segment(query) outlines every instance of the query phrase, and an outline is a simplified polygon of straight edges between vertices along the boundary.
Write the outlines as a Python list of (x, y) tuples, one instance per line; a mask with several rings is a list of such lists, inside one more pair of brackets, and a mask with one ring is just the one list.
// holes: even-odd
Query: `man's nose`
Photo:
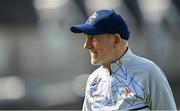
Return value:
[(90, 40), (86, 40), (83, 47), (86, 49), (90, 49), (94, 46), (92, 46), (92, 41)]

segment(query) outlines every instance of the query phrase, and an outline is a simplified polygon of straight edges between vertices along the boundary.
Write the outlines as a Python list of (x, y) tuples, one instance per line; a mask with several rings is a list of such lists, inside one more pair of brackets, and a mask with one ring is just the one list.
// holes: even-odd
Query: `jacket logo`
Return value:
[(133, 96), (134, 95), (127, 86), (126, 88), (125, 86), (125, 97), (128, 98)]
[(93, 93), (97, 91), (98, 86), (101, 80), (101, 78), (96, 77), (92, 82), (90, 85), (89, 93), (92, 97), (93, 95)]

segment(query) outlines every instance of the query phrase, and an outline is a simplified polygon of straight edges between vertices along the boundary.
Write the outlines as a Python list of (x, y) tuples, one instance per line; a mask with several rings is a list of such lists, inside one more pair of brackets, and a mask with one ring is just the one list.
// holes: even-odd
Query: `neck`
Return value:
[(128, 45), (127, 47), (125, 47), (118, 51), (118, 52), (115, 58), (112, 63), (120, 59), (124, 56), (128, 49)]
[(122, 52), (119, 57), (119, 59), (124, 56), (128, 49), (128, 47), (125, 47), (122, 51)]
[(110, 68), (110, 64), (103, 64), (102, 67), (108, 69)]
[(112, 61), (112, 62), (105, 64), (102, 65), (103, 68), (109, 68), (110, 67), (110, 63), (111, 64), (122, 58), (124, 56), (128, 49), (128, 47), (125, 47), (121, 49), (122, 50), (117, 51), (117, 55), (116, 53), (113, 60)]

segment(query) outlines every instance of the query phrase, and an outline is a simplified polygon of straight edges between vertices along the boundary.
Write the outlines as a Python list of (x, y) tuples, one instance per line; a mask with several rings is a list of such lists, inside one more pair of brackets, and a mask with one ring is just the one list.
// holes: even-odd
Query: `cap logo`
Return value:
[(89, 23), (90, 22), (97, 17), (97, 13), (96, 12), (91, 16), (90, 16), (87, 22)]

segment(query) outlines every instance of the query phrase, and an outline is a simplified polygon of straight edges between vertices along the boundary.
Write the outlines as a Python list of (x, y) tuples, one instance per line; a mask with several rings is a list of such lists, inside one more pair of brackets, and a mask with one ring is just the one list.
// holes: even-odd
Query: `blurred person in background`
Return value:
[(27, 1), (21, 0), (0, 0), (0, 24), (11, 25), (36, 25), (38, 21), (38, 16), (33, 3), (33, 0), (25, 0)]
[(99, 10), (92, 14), (88, 19), (85, 24), (73, 25), (70, 30), (75, 33), (85, 33), (86, 39), (84, 46), (90, 53), (91, 59), (91, 63), (94, 65), (102, 65), (92, 73), (88, 78), (87, 83), (84, 102), (83, 106), (83, 110), (176, 110), (176, 106), (172, 92), (168, 82), (164, 73), (156, 64), (151, 61), (144, 58), (138, 56), (132, 53), (130, 48), (128, 45), (128, 41), (130, 34), (127, 24), (119, 14), (113, 10)]

